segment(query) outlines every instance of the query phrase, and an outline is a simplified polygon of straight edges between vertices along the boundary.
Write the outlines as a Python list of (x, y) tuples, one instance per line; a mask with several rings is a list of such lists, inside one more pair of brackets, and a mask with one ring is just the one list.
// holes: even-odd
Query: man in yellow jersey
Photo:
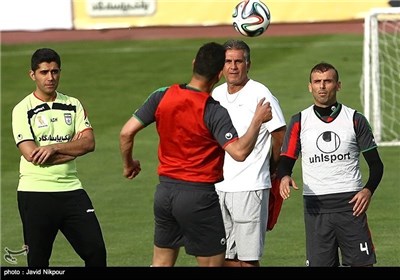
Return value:
[(57, 91), (61, 73), (61, 58), (53, 49), (43, 48), (35, 51), (31, 59), (31, 68), (29, 75), (36, 85), (36, 89), (15, 106), (12, 113), (12, 126), (14, 138), (17, 146), (21, 153), (19, 182), (17, 195), (19, 211), (23, 227), (24, 242), (28, 249), (27, 259), (29, 267), (48, 267), (54, 241), (59, 230), (63, 233), (74, 249), (88, 267), (106, 267), (106, 250), (100, 226), (91, 201), (77, 176), (75, 158), (95, 150), (95, 140), (92, 128), (85, 110), (78, 99), (65, 95)]

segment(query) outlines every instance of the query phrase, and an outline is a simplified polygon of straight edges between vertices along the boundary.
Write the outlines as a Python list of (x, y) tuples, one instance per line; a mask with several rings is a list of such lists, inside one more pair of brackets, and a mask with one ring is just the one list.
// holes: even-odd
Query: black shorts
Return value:
[(35, 192), (17, 191), (19, 211), (23, 226), (24, 240), (29, 249), (27, 258), (29, 267), (48, 267), (54, 241), (59, 230), (63, 233), (74, 249), (84, 261), (86, 266), (106, 266), (106, 250), (100, 226), (91, 201), (84, 189), (78, 189), (78, 190), (62, 192)]
[(315, 214), (305, 213), (306, 239), (307, 261), (306, 266), (340, 266), (339, 251), (341, 255), (341, 262), (343, 266), (364, 266), (376, 264), (376, 257), (373, 243), (367, 221), (367, 216), (365, 213), (357, 217), (353, 215), (353, 211), (347, 211), (335, 213), (325, 213)]
[(225, 230), (218, 197), (214, 185), (201, 185), (185, 183), (161, 182), (157, 187), (154, 198), (155, 232), (154, 243), (157, 247), (164, 248), (176, 248), (184, 246), (187, 254), (195, 256), (213, 256), (225, 252), (226, 248)]

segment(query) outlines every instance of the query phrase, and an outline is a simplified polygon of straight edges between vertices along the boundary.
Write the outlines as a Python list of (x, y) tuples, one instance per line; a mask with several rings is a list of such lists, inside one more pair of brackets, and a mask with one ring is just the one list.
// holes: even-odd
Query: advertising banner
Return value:
[[(73, 0), (74, 23), (75, 29), (129, 28), (147, 26), (193, 26), (226, 25), (232, 23), (232, 10), (241, 0), (103, 0)], [(261, 0), (269, 7), (271, 14), (271, 23), (319, 22), (338, 21), (361, 19), (371, 8), (384, 7), (390, 7), (390, 1), (382, 0), (372, 0), (368, 1), (362, 0), (311, 0), (307, 1), (285, 0)]]
[[(234, 8), (241, 0), (34, 0), (0, 0), (0, 31), (18, 30), (25, 31), (36, 31), (54, 29), (96, 29), (129, 28), (149, 26), (204, 26), (227, 25), (232, 24), (232, 13)], [(367, 12), (373, 8), (385, 8), (400, 4), (399, 0), (308, 0), (303, 1), (291, 0), (261, 0), (268, 6), (271, 13), (271, 24), (280, 23), (297, 23), (342, 21), (359, 19), (363, 19)]]

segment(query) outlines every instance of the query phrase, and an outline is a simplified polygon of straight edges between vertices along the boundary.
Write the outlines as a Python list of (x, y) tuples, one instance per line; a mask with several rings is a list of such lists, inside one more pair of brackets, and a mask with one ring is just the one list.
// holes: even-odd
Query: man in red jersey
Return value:
[(152, 266), (174, 266), (179, 253), (180, 247), (184, 246), (187, 254), (195, 256), (199, 266), (223, 266), (226, 247), (225, 231), (217, 193), (214, 184), (223, 180), (223, 165), (225, 150), (236, 160), (244, 161), (254, 147), (261, 125), (272, 118), (271, 108), (268, 102), (264, 103), (264, 98), (256, 106), (253, 120), (246, 134), (239, 138), (226, 109), (213, 99), (210, 95), (213, 88), (220, 80), (225, 60), (225, 48), (221, 45), (211, 41), (200, 48), (193, 62), (193, 73), (190, 82), (186, 84), (176, 84), (155, 90), (144, 103), (125, 124), (120, 133), (120, 147), (123, 163), (123, 175), (129, 179), (136, 177), (141, 170), (140, 162), (133, 157), (134, 138), (139, 131), (155, 121), (160, 140), (158, 150), (159, 165), (158, 170), (160, 182), (157, 187), (154, 198), (155, 231)]

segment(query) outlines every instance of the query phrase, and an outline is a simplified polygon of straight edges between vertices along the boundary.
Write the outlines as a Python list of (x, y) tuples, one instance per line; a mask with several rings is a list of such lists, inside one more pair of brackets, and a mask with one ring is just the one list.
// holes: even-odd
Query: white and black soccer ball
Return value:
[(266, 4), (258, 0), (245, 0), (237, 4), (233, 11), (232, 17), (233, 21), (233, 25), (236, 31), (245, 36), (250, 37), (255, 37), (260, 35), (264, 33), (267, 29), (270, 24), (271, 15), (269, 9)]

